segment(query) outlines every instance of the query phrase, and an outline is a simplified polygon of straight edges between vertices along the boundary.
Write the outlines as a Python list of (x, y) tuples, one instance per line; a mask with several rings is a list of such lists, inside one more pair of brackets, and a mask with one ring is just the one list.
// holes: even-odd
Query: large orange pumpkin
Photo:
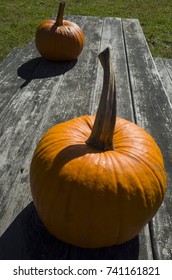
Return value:
[(78, 25), (71, 21), (63, 20), (64, 9), (65, 7), (65, 2), (59, 4), (59, 9), (58, 14), (56, 20), (50, 19), (45, 20), (39, 25), (37, 29), (35, 38), (35, 42), (37, 49), (42, 56), (46, 59), (56, 61), (60, 61), (73, 60), (77, 58), (80, 54), (83, 48), (84, 44), (84, 34), (82, 29)]
[(98, 56), (104, 68), (104, 82), (101, 99), (96, 116), (82, 116), (56, 125), (47, 132), (40, 141), (34, 153), (31, 165), (30, 174), (31, 189), (33, 198), (38, 214), (45, 226), (53, 235), (66, 242), (83, 248), (98, 248), (126, 242), (138, 234), (145, 224), (149, 222), (155, 214), (163, 201), (166, 185), (166, 176), (161, 151), (151, 136), (139, 126), (124, 119), (116, 117), (116, 104), (114, 76), (108, 48)]

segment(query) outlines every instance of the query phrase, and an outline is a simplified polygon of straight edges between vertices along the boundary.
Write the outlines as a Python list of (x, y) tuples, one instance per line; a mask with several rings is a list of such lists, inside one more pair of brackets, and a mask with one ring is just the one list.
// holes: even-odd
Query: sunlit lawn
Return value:
[[(83, 0), (79, 1), (75, 0), (67, 0), (66, 5), (65, 14), (98, 16), (109, 17), (116, 17), (135, 18), (139, 19), (148, 43), (153, 55), (155, 56), (172, 58), (172, 0), (104, 0), (106, 1), (98, 0), (93, 1), (91, 0)], [(50, 0), (43, 1), (39, 0), (0, 0), (0, 60), (1, 62), (14, 47), (23, 47), (34, 37), (37, 26), (42, 19), (49, 18), (56, 13), (58, 5), (60, 1)]]

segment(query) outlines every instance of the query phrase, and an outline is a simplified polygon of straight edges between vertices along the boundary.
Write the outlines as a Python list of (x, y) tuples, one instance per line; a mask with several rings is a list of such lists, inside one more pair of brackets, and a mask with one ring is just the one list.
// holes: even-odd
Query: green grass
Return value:
[[(154, 56), (172, 58), (172, 0), (93, 0), (66, 0), (66, 5), (65, 14), (78, 15), (87, 15), (94, 16), (135, 18), (139, 19), (151, 51)], [(50, 0), (43, 1), (39, 0), (1, 0), (0, 9), (0, 60), (1, 62), (14, 47), (24, 47), (34, 36), (38, 25), (44, 18), (49, 18), (56, 13), (60, 1)]]

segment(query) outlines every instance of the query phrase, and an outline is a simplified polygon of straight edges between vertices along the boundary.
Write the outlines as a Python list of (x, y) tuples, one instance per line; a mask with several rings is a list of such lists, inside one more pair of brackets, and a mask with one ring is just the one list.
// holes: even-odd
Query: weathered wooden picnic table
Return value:
[[(169, 91), (165, 90), (138, 20), (134, 19), (108, 18), (81, 16), (72, 16), (67, 18), (73, 21), (83, 28), (85, 35), (85, 46), (78, 60), (69, 62), (52, 62), (43, 60), (36, 50), (34, 40), (23, 49), (14, 49), (0, 65), (0, 236), (0, 259), (94, 259), (113, 259), (117, 258), (122, 259), (172, 259), (172, 192), (171, 188), (172, 180), (172, 98)], [(116, 77), (117, 99), (117, 115), (138, 124), (152, 135), (160, 147), (163, 153), (168, 182), (168, 187), (164, 201), (158, 212), (151, 222), (145, 226), (139, 236), (139, 243), (137, 237), (126, 245), (94, 250), (81, 249), (62, 242), (51, 236), (42, 225), (35, 211), (30, 192), (29, 181), (29, 171), (31, 159), (36, 145), (43, 134), (53, 125), (81, 115), (95, 114), (99, 101), (102, 85), (102, 68), (98, 60), (98, 55), (105, 47), (110, 47)], [(162, 76), (162, 60), (156, 60)]]

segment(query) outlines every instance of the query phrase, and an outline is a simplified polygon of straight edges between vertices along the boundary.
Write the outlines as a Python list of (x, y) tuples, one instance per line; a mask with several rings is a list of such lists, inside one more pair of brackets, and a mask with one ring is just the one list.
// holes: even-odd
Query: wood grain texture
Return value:
[(166, 59), (158, 58), (154, 58), (155, 63), (159, 73), (161, 79), (169, 100), (170, 105), (171, 103), (171, 109), (172, 107), (172, 59)]
[[(20, 70), (20, 66), (24, 64), (25, 62), (38, 56), (38, 54), (35, 48), (33, 48), (33, 42), (30, 42), (26, 48), (27, 49), (19, 49), (15, 48), (0, 65), (0, 93), (1, 91), (0, 98), (0, 114), (2, 114), (4, 109), (8, 103), (12, 101), (13, 99), (15, 100), (17, 90), (20, 88), (25, 81), (25, 78), (28, 79), (28, 77), (32, 74), (34, 65), (36, 68), (36, 64), (31, 66), (30, 70), (27, 66), (27, 73), (25, 73), (25, 77), (23, 77), (22, 78), (18, 72)], [(39, 60), (34, 60), (34, 62), (39, 62)]]
[[(171, 192), (172, 192), (171, 188), (170, 188), (172, 180), (171, 178), (171, 174), (170, 173), (169, 184), (169, 188), (166, 195), (166, 199), (159, 212), (160, 217), (155, 217), (156, 222), (152, 225), (152, 230), (153, 234), (154, 242), (157, 241), (157, 243), (161, 245), (156, 247), (155, 248), (155, 254), (160, 260), (165, 254), (166, 259), (172, 259), (172, 212), (171, 208), (172, 202), (172, 196)], [(162, 82), (170, 104), (170, 105), (172, 109), (172, 59), (156, 58), (154, 59), (157, 68)]]
[[(127, 65), (126, 60), (125, 48), (123, 39), (123, 35), (122, 24), (121, 19), (117, 18), (104, 18), (102, 29), (101, 40), (100, 45), (99, 52), (103, 51), (107, 47), (109, 47), (111, 51), (111, 55), (113, 67), (114, 67), (116, 84), (117, 98), (117, 115), (130, 121), (134, 121), (132, 104), (131, 99), (130, 85), (129, 81)], [(90, 113), (95, 114), (96, 112), (101, 93), (103, 78), (102, 80), (103, 75), (103, 71), (100, 63), (98, 63), (97, 78), (93, 95), (93, 100), (89, 103), (91, 104)]]
[[(34, 69), (32, 77), (37, 77), (36, 79), (32, 79), (26, 87), (20, 88), (20, 87), (16, 90), (15, 95), (4, 109), (0, 116), (1, 127), (0, 134), (0, 140), (1, 144), (0, 149), (1, 169), (0, 170), (1, 186), (3, 187), (0, 199), (1, 206), (0, 210), (1, 224), (1, 231), (9, 225), (14, 218), (31, 199), (28, 178), (30, 162), (35, 146), (35, 142), (39, 139), (43, 132), (41, 129), (41, 123), (45, 112), (53, 94), (57, 90), (53, 83), (57, 86), (61, 81), (62, 77), (61, 73), (65, 71), (66, 64), (58, 65), (41, 60), (38, 69)], [(48, 78), (46, 73), (47, 69), (49, 71)], [(56, 75), (52, 76), (55, 71)]]
[(160, 77), (144, 37), (139, 22), (128, 20), (124, 20), (123, 22), (127, 56), (128, 60), (129, 72), (131, 84), (136, 122), (153, 136), (160, 148), (164, 157), (165, 165), (167, 173), (168, 188), (164, 202), (153, 220), (150, 224), (153, 255), (154, 259), (171, 259), (172, 223), (171, 225), (172, 210), (170, 206), (172, 198), (171, 181), (172, 183), (172, 140), (171, 142), (172, 134), (172, 112), (170, 103), (161, 81)]
[(170, 178), (171, 171), (172, 167), (172, 162), (171, 154), (172, 144), (170, 140), (170, 134), (172, 131), (171, 107), (158, 73), (154, 62), (144, 37), (139, 23), (135, 24), (135, 22), (124, 20), (124, 27), (126, 46), (128, 61), (131, 84), (133, 99), (134, 103), (134, 107), (136, 118), (137, 123), (151, 134), (159, 145), (163, 152), (164, 157), (167, 171), (169, 175), (168, 178)]
[[(171, 147), (171, 114), (170, 99), (165, 92), (143, 34), (142, 30), (138, 21), (115, 18), (103, 18), (80, 16), (72, 16), (67, 19), (74, 21), (85, 31), (85, 45), (83, 51), (76, 61), (56, 63), (44, 60), (39, 56), (33, 40), (24, 50), (15, 49), (0, 66), (1, 75), (0, 82), (1, 89), (0, 100), (0, 198), (0, 236), (0, 248), (3, 252), (0, 256), (9, 259), (9, 247), (7, 243), (12, 244), (12, 258), (23, 258), (27, 259), (36, 258), (46, 259), (57, 258), (61, 259), (94, 258), (124, 258), (124, 251), (127, 258), (151, 259), (155, 258), (170, 259), (171, 238), (170, 233), (171, 223), (171, 188), (168, 189), (168, 193), (163, 205), (151, 224), (146, 226), (139, 235), (140, 245), (138, 257), (138, 239), (124, 247), (115, 250), (97, 251), (94, 256), (60, 242), (49, 236), (46, 230), (41, 227), (32, 204), (29, 183), (29, 169), (33, 152), (41, 136), (53, 125), (84, 114), (95, 114), (100, 97), (103, 79), (102, 68), (98, 60), (98, 53), (109, 46), (111, 50), (112, 60), (115, 69), (117, 93), (117, 115), (137, 123), (153, 135), (163, 151), (167, 172), (169, 186), (171, 181)], [(33, 226), (33, 231), (27, 233), (31, 221), (38, 221)], [(59, 251), (59, 255), (52, 249), (55, 243)], [(17, 251), (18, 240), (22, 240), (20, 250)], [(133, 253), (129, 255), (129, 251), (133, 249)], [(40, 237), (35, 240), (35, 234)], [(31, 251), (31, 241), (34, 244)], [(41, 237), (41, 247), (39, 241)], [(41, 248), (40, 252), (37, 247)]]

